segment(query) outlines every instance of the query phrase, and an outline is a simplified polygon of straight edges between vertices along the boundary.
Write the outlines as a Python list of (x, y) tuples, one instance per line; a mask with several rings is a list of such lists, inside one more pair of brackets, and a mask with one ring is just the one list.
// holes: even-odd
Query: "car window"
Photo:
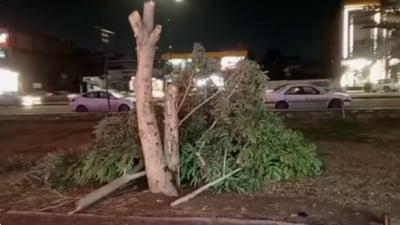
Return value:
[(303, 94), (303, 88), (298, 86), (299, 87), (293, 87), (288, 90), (285, 94), (290, 95), (298, 95)]
[(304, 86), (303, 88), (304, 94), (309, 95), (316, 95), (320, 94), (320, 91), (319, 91), (313, 87), (309, 86)]
[(85, 98), (97, 98), (97, 92), (90, 92), (88, 93), (87, 93), (83, 95), (81, 95)]
[(110, 97), (111, 99), (112, 95), (110, 93), (104, 92), (99, 92), (99, 98), (106, 98)]

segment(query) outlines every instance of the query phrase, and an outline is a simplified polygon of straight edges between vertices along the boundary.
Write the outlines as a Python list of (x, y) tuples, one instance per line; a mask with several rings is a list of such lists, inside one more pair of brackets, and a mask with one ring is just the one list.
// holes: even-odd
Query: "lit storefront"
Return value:
[[(375, 24), (380, 24), (382, 19), (382, 13), (378, 10), (380, 6), (380, 0), (346, 0), (343, 7), (342, 42), (342, 68), (341, 87), (361, 87), (368, 83), (377, 83), (378, 80), (388, 78), (389, 74), (388, 69), (387, 57), (377, 54), (382, 47), (381, 42), (383, 44), (388, 35), (387, 29), (380, 29), (375, 26), (369, 28), (364, 24), (363, 24), (366, 19), (365, 13), (368, 6), (371, 10), (367, 20), (371, 21)], [(373, 10), (375, 7), (376, 11)]]
[[(221, 70), (234, 69), (237, 63), (244, 59), (248, 56), (248, 50), (238, 50), (234, 51), (213, 51), (205, 52), (205, 58), (215, 59), (219, 65)], [(166, 76), (166, 81), (168, 82), (173, 79), (174, 76), (179, 75), (179, 72), (187, 66), (191, 61), (192, 53), (167, 53), (162, 55), (162, 59), (167, 61), (172, 67), (172, 73)], [(213, 82), (217, 86), (221, 87), (224, 83), (222, 77), (218, 74), (214, 73), (205, 78), (195, 80), (196, 86), (204, 86), (209, 81)]]

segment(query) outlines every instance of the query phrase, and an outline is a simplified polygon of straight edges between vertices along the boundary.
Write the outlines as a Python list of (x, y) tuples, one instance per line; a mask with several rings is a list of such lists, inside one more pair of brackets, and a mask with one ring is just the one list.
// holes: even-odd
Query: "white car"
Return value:
[[(104, 91), (91, 91), (71, 99), (70, 103), (70, 107), (72, 111), (79, 112), (118, 112), (128, 111), (132, 110), (135, 106), (135, 99), (126, 99), (121, 95), (117, 93), (112, 93)], [(108, 105), (108, 97), (110, 103)]]
[(372, 92), (384, 91), (385, 92), (395, 92), (400, 90), (400, 83), (398, 82), (396, 82), (390, 79), (382, 79), (377, 82), (377, 84), (372, 85)]
[(268, 107), (278, 109), (301, 108), (333, 108), (338, 109), (350, 106), (352, 101), (351, 96), (345, 93), (333, 92), (324, 91), (324, 89), (311, 85), (305, 84), (300, 85), (284, 85), (277, 88), (272, 92), (267, 93), (266, 99), (265, 103), (266, 103)]

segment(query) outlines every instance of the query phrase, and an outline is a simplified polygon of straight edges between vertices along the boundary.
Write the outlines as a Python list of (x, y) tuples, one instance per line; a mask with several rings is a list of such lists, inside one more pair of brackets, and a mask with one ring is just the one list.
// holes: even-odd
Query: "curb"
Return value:
[(354, 96), (350, 95), (352, 99), (399, 99), (400, 97), (400, 95), (394, 96)]
[[(341, 110), (316, 109), (292, 110), (270, 110), (270, 112), (276, 113), (287, 119), (299, 119), (312, 118), (316, 120), (323, 119), (332, 119), (343, 118), (360, 120), (377, 119), (400, 119), (400, 106), (395, 108), (352, 108)], [(107, 116), (119, 114), (120, 113), (59, 113), (57, 114), (0, 114), (0, 121), (49, 121), (55, 122), (64, 120), (73, 121), (98, 121)]]
[(83, 120), (87, 121), (90, 120), (97, 121), (103, 118), (108, 115), (110, 114), (108, 113), (65, 113), (61, 114), (12, 114), (10, 115), (6, 114), (0, 115), (0, 121), (50, 121), (71, 120)]
[(126, 217), (122, 216), (104, 216), (89, 214), (77, 214), (73, 215), (31, 212), (27, 212), (7, 211), (9, 212), (0, 213), (0, 223), (6, 225), (10, 224), (15, 225), (25, 225), (29, 224), (40, 225), (52, 225), (56, 224), (61, 225), (90, 225), (94, 224), (101, 225), (308, 225), (304, 223), (294, 223), (271, 220), (255, 219), (241, 219), (217, 217), (208, 218), (206, 217), (151, 217), (129, 216)]

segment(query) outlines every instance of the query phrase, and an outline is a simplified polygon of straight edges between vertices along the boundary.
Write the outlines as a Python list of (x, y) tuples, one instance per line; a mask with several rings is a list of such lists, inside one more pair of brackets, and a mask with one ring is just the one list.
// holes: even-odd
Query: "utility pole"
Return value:
[[(111, 45), (111, 49), (110, 50), (112, 54), (114, 51), (114, 43), (112, 39), (112, 37), (115, 37), (115, 32), (112, 31), (99, 26), (96, 26), (95, 28), (100, 31), (101, 42), (107, 45)], [(105, 86), (107, 97), (108, 111), (111, 111), (111, 107), (109, 89), (109, 81), (108, 68), (108, 64), (107, 49), (105, 49), (104, 56), (104, 74)]]

